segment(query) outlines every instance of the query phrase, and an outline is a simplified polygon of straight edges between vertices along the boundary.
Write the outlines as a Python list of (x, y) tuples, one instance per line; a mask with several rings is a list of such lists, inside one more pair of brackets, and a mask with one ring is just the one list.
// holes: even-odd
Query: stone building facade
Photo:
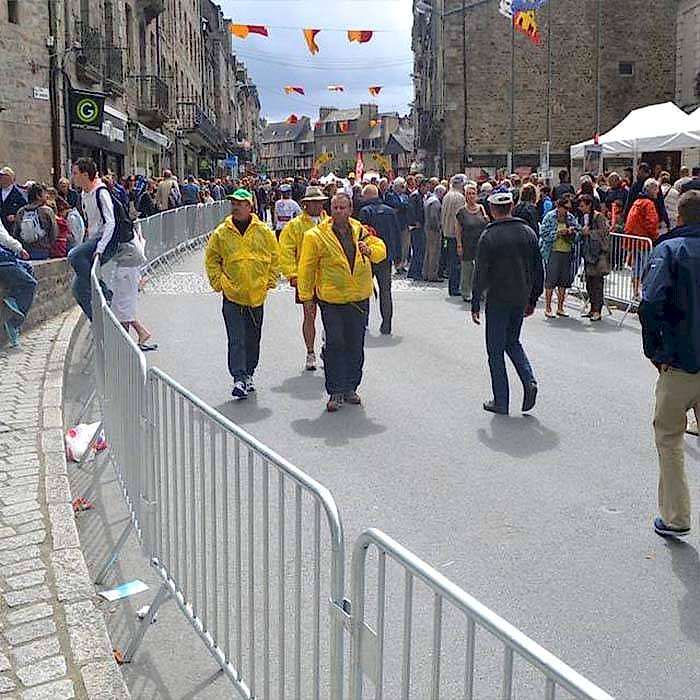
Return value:
[[(83, 154), (94, 157), (102, 172), (157, 174), (167, 166), (182, 175), (192, 172), (206, 176), (226, 172), (226, 156), (237, 155), (241, 163), (253, 160), (259, 131), (260, 105), (256, 87), (243, 65), (233, 54), (228, 20), (211, 0), (51, 0), (3, 0), (0, 4), (0, 50), (3, 56), (5, 81), (0, 92), (0, 151), (5, 162), (15, 166), (19, 179), (53, 180), (70, 170), (70, 163)], [(66, 103), (72, 90), (94, 91), (105, 95), (105, 118), (102, 133), (73, 131), (70, 139), (66, 127)]]
[(281, 122), (269, 123), (262, 133), (260, 140), (260, 167), (271, 179), (278, 179), (297, 176), (310, 177), (313, 166), (314, 154), (314, 135), (309, 116), (301, 116), (296, 124), (291, 124), (286, 121)]
[(414, 0), (415, 101), (414, 112), (418, 157), (428, 172), (452, 173), (469, 168), (505, 168), (513, 151), (512, 168), (527, 166), (538, 169), (541, 142), (550, 141), (551, 168), (569, 165), (568, 146), (609, 130), (635, 107), (674, 99), (676, 74), (676, 0), (660, 3), (636, 0), (605, 3), (601, 0), (551, 0), (536, 13), (542, 44), (536, 45), (521, 32), (512, 32), (511, 21), (499, 13), (499, 3), (471, 0), (464, 5), (461, 0), (435, 0), (430, 10), (422, 0)]
[(700, 0), (680, 0), (678, 12), (677, 31), (677, 49), (676, 104), (687, 111), (700, 107)]

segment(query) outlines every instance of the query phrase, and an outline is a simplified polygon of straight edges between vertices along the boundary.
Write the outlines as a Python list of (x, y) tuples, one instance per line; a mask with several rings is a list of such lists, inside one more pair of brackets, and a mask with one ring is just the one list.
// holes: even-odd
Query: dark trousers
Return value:
[(461, 269), (461, 262), (460, 257), (457, 252), (456, 238), (447, 238), (447, 263), (448, 285), (448, 291), (450, 296), (460, 296)]
[(222, 309), (228, 340), (228, 366), (230, 374), (235, 381), (244, 381), (247, 376), (252, 377), (258, 364), (260, 350), (261, 332), (263, 320), (263, 306), (253, 307), (244, 306), (231, 302), (224, 298)]
[[(14, 298), (20, 310), (26, 315), (31, 307), (37, 283), (34, 277), (28, 269), (30, 265), (17, 261), (0, 262), (0, 284), (5, 288), (6, 296)], [(13, 317), (12, 322), (17, 328), (21, 325), (21, 321)]]
[(380, 263), (372, 265), (373, 275), (377, 280), (379, 291), (379, 298), (380, 312), (382, 319), (381, 328), (381, 332), (387, 334), (391, 332), (393, 311), (393, 304), (391, 290), (391, 262), (386, 259)]
[[(92, 321), (91, 290), (90, 276), (93, 260), (100, 238), (92, 238), (73, 248), (68, 255), (68, 259), (76, 275), (73, 285), (73, 295), (76, 301), (90, 321)], [(101, 264), (108, 262), (113, 256), (117, 246), (110, 246), (101, 257)], [(106, 287), (102, 285), (102, 290), (106, 292)]]
[(507, 354), (514, 366), (523, 385), (527, 385), (535, 382), (533, 371), (519, 339), (524, 317), (524, 307), (518, 307), (486, 303), (486, 343), (494, 397), (495, 404), (499, 407), (507, 409), (509, 405), (509, 388), (504, 355)]
[(411, 230), (411, 247), (412, 249), (409, 270), (406, 277), (417, 280), (423, 280), (422, 273), (424, 263), (426, 242), (425, 232), (423, 228), (415, 228)]
[(364, 344), (367, 316), (369, 312), (369, 300), (344, 304), (332, 304), (321, 301), (319, 303), (325, 334), (325, 343), (323, 351), (326, 390), (329, 395), (355, 391), (361, 382), (364, 359)]
[(592, 313), (600, 313), (602, 310), (604, 302), (604, 276), (586, 276), (586, 287), (590, 302)]

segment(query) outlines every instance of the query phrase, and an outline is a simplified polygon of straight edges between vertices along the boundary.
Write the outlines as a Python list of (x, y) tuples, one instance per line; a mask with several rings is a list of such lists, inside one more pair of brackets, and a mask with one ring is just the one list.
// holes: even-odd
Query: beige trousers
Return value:
[(660, 513), (667, 526), (680, 529), (690, 528), (690, 497), (684, 465), (684, 438), (688, 410), (700, 402), (700, 374), (690, 374), (674, 367), (661, 372), (656, 385), (656, 403), (654, 421), (655, 440), (659, 459), (659, 474), (658, 497)]

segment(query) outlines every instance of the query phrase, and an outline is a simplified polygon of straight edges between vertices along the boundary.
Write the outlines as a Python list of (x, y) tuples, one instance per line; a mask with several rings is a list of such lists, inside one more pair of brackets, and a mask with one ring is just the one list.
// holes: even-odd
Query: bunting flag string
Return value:
[(230, 24), (230, 33), (239, 38), (243, 39), (247, 38), (249, 34), (255, 34), (267, 37), (269, 36), (267, 27), (260, 25)]
[(370, 86), (368, 89), (370, 95), (375, 96), (379, 95), (382, 89), (382, 86)]
[(284, 86), (283, 91), (288, 95), (294, 93), (302, 95), (305, 95), (305, 91), (303, 87), (297, 86)]
[(357, 42), (361, 44), (367, 43), (372, 39), (373, 35), (373, 31), (365, 30), (349, 30), (347, 33), (348, 40), (351, 42)]
[(313, 55), (319, 52), (319, 48), (316, 42), (316, 37), (321, 30), (319, 29), (303, 29), (303, 33), (309, 52)]
[(327, 90), (331, 92), (344, 92), (345, 88), (341, 85), (328, 85)]

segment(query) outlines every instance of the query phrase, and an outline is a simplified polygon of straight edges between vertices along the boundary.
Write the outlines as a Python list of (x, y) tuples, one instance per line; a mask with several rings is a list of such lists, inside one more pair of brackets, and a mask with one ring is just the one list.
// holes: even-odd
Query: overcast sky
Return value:
[[(225, 15), (237, 24), (262, 24), (268, 26), (269, 38), (251, 35), (244, 40), (233, 37), (233, 51), (246, 63), (249, 72), (258, 87), (261, 101), (261, 115), (272, 121), (281, 121), (293, 113), (299, 116), (308, 115), (315, 121), (320, 105), (343, 107), (357, 106), (361, 102), (377, 101), (381, 111), (397, 111), (401, 114), (409, 113), (408, 103), (413, 99), (411, 38), (412, 16), (412, 0), (219, 0)], [(314, 57), (309, 53), (301, 28), (341, 31), (321, 31), (316, 38), (320, 51)], [(376, 31), (368, 44), (349, 43), (345, 32), (349, 29)], [(283, 94), (284, 85), (302, 86), (305, 90), (305, 96)], [(378, 98), (372, 98), (366, 89), (374, 84), (384, 86)], [(331, 93), (327, 89), (328, 84), (342, 84), (345, 88), (345, 93)]]

